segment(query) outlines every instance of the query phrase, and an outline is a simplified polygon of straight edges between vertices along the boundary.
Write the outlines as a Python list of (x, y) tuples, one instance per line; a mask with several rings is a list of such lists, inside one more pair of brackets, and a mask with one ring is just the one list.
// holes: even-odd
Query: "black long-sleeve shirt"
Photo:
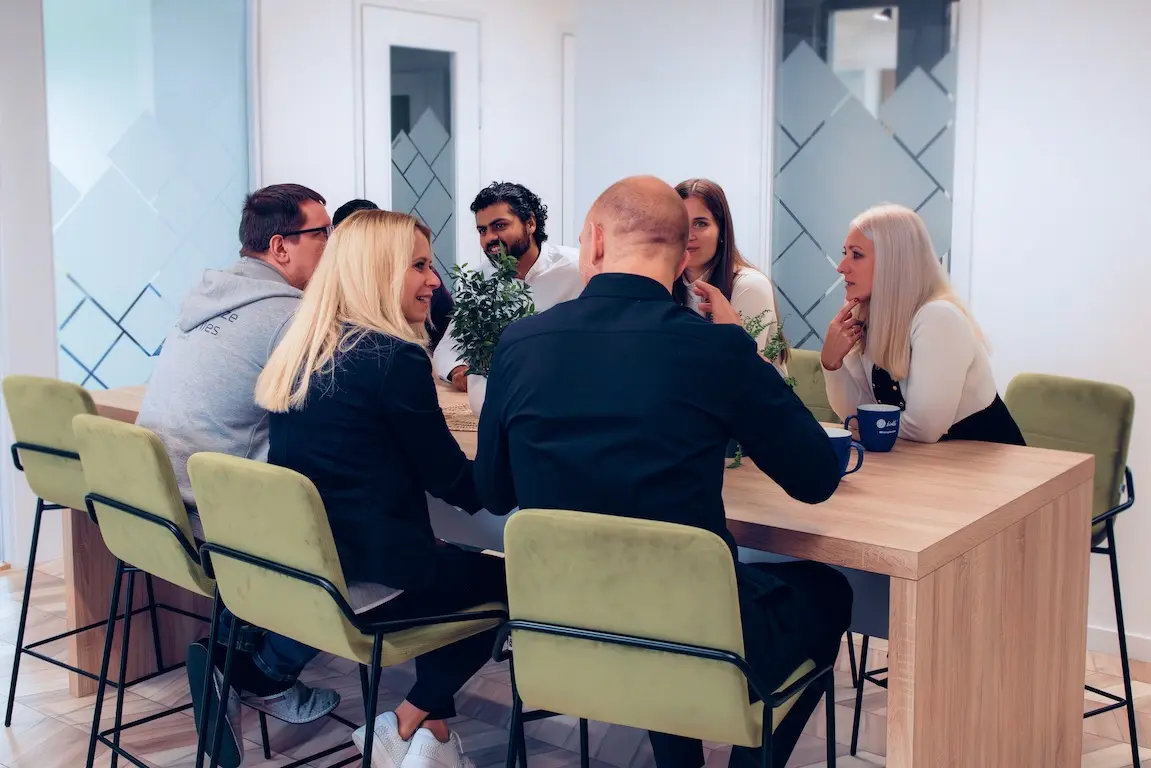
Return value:
[(325, 505), (345, 575), (350, 580), (373, 582), (401, 589), (425, 589), (451, 575), (436, 572), (440, 564), (424, 491), (473, 513), (481, 507), (474, 486), (472, 466), (449, 431), (439, 404), (428, 354), (418, 346), (369, 331), (348, 351), (337, 355), (332, 372), (314, 375), (304, 408), (270, 416), (269, 462), (296, 470), (313, 481)]
[(515, 507), (578, 510), (686, 524), (715, 532), (735, 551), (735, 541), (727, 529), (722, 494), (726, 445), (735, 437), (744, 454), (794, 498), (813, 504), (827, 499), (839, 485), (840, 468), (827, 434), (769, 362), (757, 354), (755, 341), (740, 327), (713, 324), (675, 303), (665, 287), (645, 277), (606, 273), (592, 279), (579, 298), (511, 325), (502, 336), (493, 362), (479, 428), (476, 479), (481, 499), (492, 513), (505, 514)]

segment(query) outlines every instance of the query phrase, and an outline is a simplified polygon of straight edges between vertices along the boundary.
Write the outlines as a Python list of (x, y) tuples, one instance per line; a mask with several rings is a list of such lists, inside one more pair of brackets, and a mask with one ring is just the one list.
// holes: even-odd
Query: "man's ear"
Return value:
[(596, 223), (592, 225), (593, 248), (592, 253), (593, 263), (597, 266), (597, 271), (601, 271), (605, 255), (605, 235), (603, 225)]
[(537, 223), (536, 218), (534, 214), (530, 214), (525, 224), (526, 229), (529, 235), (534, 235), (537, 227)]
[(268, 252), (273, 261), (278, 264), (287, 264), (290, 258), (286, 248), (286, 240), (281, 234), (275, 234), (270, 238)]

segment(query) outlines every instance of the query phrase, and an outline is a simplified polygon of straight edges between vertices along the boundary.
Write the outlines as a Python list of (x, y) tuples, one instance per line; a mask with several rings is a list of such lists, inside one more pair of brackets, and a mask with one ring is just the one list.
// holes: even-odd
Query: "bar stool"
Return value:
[[(126, 723), (122, 723), (126, 671), (129, 658), (131, 619), (123, 621), (119, 673), (113, 727), (99, 730), (109, 670), (116, 621), (132, 614), (136, 574), (153, 575), (209, 599), (216, 593), (214, 583), (201, 569), (188, 518), (171, 465), (160, 439), (146, 429), (94, 415), (81, 414), (74, 417), (72, 427), (88, 491), (85, 497), (87, 511), (99, 527), (105, 545), (117, 560), (105, 636), (86, 767), (92, 767), (98, 741), (112, 749), (112, 768), (121, 756), (139, 768), (148, 766), (119, 746), (121, 732), (191, 708), (191, 702)], [(160, 603), (159, 607), (189, 618), (210, 622), (207, 617)], [(127, 576), (124, 614), (117, 615), (123, 576)], [(159, 643), (158, 628), (154, 622), (154, 642)], [(164, 671), (183, 667), (183, 662)]]
[(1123, 697), (1086, 685), (1087, 690), (1111, 702), (1084, 713), (1084, 719), (1126, 707), (1133, 764), (1140, 765), (1134, 701), (1122, 603), (1115, 532), (1116, 517), (1134, 504), (1135, 496), (1132, 472), (1126, 464), (1135, 408), (1134, 395), (1124, 387), (1095, 381), (1040, 374), (1019, 374), (1009, 383), (1004, 400), (1024, 435), (1028, 446), (1095, 454), (1091, 540), (1091, 553), (1108, 556), (1124, 691)]
[[(741, 616), (731, 551), (718, 536), (700, 529), (668, 523), (579, 512), (531, 509), (517, 511), (506, 524), (505, 539), (510, 619), (501, 629), (495, 650), (501, 658), (504, 638), (512, 636), (514, 648), (512, 739), (506, 765), (527, 768), (523, 731), (525, 704), (550, 712), (708, 741), (760, 748), (763, 767), (772, 766), (773, 733), (807, 686), (824, 686), (828, 766), (835, 767), (834, 664), (819, 668), (808, 658), (778, 688), (769, 688), (745, 659)], [(749, 685), (761, 701), (749, 704)], [(587, 764), (586, 742), (580, 758)]]
[[(362, 767), (370, 768), (381, 670), (491, 629), (506, 618), (505, 606), (494, 602), (447, 615), (371, 623), (364, 621), (353, 609), (323, 502), (311, 481), (292, 470), (242, 458), (213, 453), (198, 453), (189, 458), (188, 469), (207, 542), (200, 548), (206, 573), (214, 578), (224, 602), (237, 619), (360, 664), (362, 686), (366, 681), (365, 704), (366, 728)], [(228, 686), (239, 621), (232, 623), (223, 683)], [(222, 733), (224, 710), (221, 706), (214, 738), (218, 746)], [(336, 765), (359, 762), (354, 758)], [(338, 748), (354, 746), (350, 740)]]
[[(25, 632), (42, 518), (44, 511), (84, 509), (87, 487), (73, 438), (72, 419), (77, 414), (96, 414), (96, 408), (88, 392), (77, 385), (49, 378), (15, 375), (4, 378), (2, 388), (16, 441), (11, 447), (13, 461), (17, 469), (23, 472), (37, 500), (10, 682), (10, 688), (4, 723), (7, 728), (11, 725), (22, 655), (27, 655), (93, 680), (98, 680), (97, 675), (37, 651), (38, 647), (88, 631), (106, 627), (106, 621), (97, 622), (25, 644)], [(151, 576), (145, 578), (149, 604), (131, 611), (132, 616), (148, 611), (151, 617), (157, 671), (131, 682), (141, 682), (165, 672), (157, 625), (157, 609)]]

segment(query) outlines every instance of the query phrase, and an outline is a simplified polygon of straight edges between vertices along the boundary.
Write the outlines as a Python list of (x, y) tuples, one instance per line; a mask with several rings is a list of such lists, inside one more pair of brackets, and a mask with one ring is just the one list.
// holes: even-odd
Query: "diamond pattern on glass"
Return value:
[(421, 155), (430, 162), (435, 160), (450, 138), (449, 133), (440, 122), (430, 108), (425, 110), (412, 128), (410, 136), (411, 140)]
[[(153, 365), (149, 353), (159, 346), (187, 291), (200, 279), (205, 268), (223, 266), (238, 258), (237, 230), (243, 197), (249, 192), (246, 48), (247, 4), (242, 0), (220, 0), (211, 3), (145, 2), (113, 9), (116, 23), (109, 27), (49, 14), (45, 17), (46, 92), (52, 114), (50, 144), (60, 375), (90, 388), (144, 383)], [(108, 28), (129, 31), (109, 38)]]
[(804, 236), (788, 249), (786, 253), (775, 262), (772, 269), (772, 276), (778, 289), (786, 295), (791, 303), (803, 313), (809, 310), (821, 299), (827, 288), (838, 278), (835, 268), (823, 253), (809, 237)]
[(937, 255), (942, 260), (950, 250), (952, 233), (952, 206), (951, 202), (942, 191), (938, 191), (917, 210), (923, 220), (930, 236)]
[(392, 141), (392, 162), (399, 168), (401, 172), (405, 172), (410, 164), (418, 154), (417, 150), (407, 133), (402, 132)]
[[(941, 258), (951, 248), (951, 204), (949, 194), (953, 176), (954, 152), (953, 127), (956, 53), (950, 52), (931, 68), (931, 76), (916, 68), (879, 108), (879, 121), (855, 98), (843, 98), (848, 88), (807, 43), (801, 42), (781, 65), (775, 152), (776, 180), (772, 240), (772, 274), (781, 295), (784, 312), (803, 313), (804, 326), (793, 319), (785, 330), (792, 345), (818, 350), (829, 323), (844, 301), (843, 281), (835, 271), (847, 225), (854, 216), (877, 203), (894, 202), (919, 210)], [(894, 76), (894, 70), (886, 70), (880, 78)], [(852, 71), (842, 73), (843, 78), (859, 74)]]
[(425, 192), (416, 207), (421, 217), (432, 230), (438, 236), (452, 214), (453, 208), (453, 200), (438, 180), (434, 180)]
[(779, 174), (777, 186), (778, 195), (828, 255), (839, 254), (847, 226), (854, 216), (871, 206), (884, 202), (899, 203), (915, 209), (934, 192), (937, 186), (871, 116), (859, 102), (852, 99), (834, 114), (788, 166)]
[(796, 47), (779, 69), (778, 120), (797, 142), (803, 143), (848, 95), (848, 90), (810, 46), (805, 41)]
[(919, 162), (943, 189), (952, 191), (955, 146), (954, 127), (950, 126), (919, 155)]
[(892, 130), (914, 155), (918, 155), (939, 132), (944, 129), (953, 118), (954, 106), (946, 93), (917, 66), (887, 101), (879, 109), (879, 119)]
[(951, 49), (931, 70), (931, 74), (951, 95), (956, 93), (958, 55), (955, 49)]
[(422, 156), (417, 156), (412, 162), (404, 174), (405, 179), (411, 187), (418, 197), (422, 195), (426, 190), (434, 175), (431, 167), (425, 161)]

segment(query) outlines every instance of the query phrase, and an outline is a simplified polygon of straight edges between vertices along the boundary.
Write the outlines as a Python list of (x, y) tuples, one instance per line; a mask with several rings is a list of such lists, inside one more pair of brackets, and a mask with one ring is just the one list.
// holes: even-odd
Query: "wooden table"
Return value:
[[(832, 500), (813, 506), (795, 502), (750, 464), (727, 472), (724, 495), (730, 529), (742, 546), (891, 576), (887, 764), (892, 768), (1078, 766), (1081, 760), (1083, 660), (1085, 656), (1092, 456), (980, 443), (900, 444), (889, 454), (867, 453), (862, 471), (845, 478)], [(66, 521), (66, 575), (70, 627), (106, 616), (112, 561), (85, 515), (75, 512)], [(142, 387), (93, 394), (103, 415), (133, 421), (143, 392)], [(101, 640), (96, 632), (72, 640), (73, 659), (85, 669), (97, 668)], [(193, 629), (175, 621), (165, 627), (165, 652), (178, 659)], [(152, 664), (150, 644), (141, 643), (133, 662), (142, 673)], [(476, 433), (455, 433), (466, 454), (475, 455)], [(156, 585), (163, 598), (189, 605), (176, 588)], [(466, 396), (443, 389), (441, 404), (466, 403)], [(73, 693), (91, 690), (74, 675)]]

